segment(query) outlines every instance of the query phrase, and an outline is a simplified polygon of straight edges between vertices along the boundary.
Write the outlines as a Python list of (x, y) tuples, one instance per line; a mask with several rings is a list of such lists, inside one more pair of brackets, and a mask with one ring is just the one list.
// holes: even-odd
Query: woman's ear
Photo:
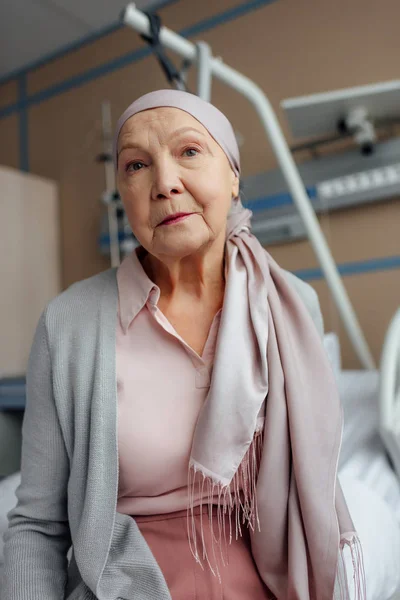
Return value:
[(233, 178), (232, 183), (232, 198), (236, 198), (239, 194), (239, 177), (232, 171)]

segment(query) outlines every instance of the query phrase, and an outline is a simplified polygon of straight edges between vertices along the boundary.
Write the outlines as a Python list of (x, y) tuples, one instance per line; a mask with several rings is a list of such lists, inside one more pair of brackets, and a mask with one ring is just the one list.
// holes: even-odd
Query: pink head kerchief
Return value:
[[(332, 600), (335, 584), (341, 598), (350, 598), (342, 552), (345, 545), (350, 549), (354, 568), (357, 599), (365, 598), (360, 547), (337, 477), (337, 465), (341, 441), (342, 413), (334, 377), (317, 331), (308, 311), (280, 268), (251, 232), (251, 211), (243, 209), (229, 217), (226, 232), (225, 292), (210, 389), (196, 426), (189, 465), (188, 533), (193, 553), (198, 562), (205, 558), (211, 567), (212, 559), (205, 548), (199, 549), (191, 517), (193, 486), (201, 485), (209, 490), (210, 503), (219, 496), (218, 509), (234, 514), (237, 535), (244, 523), (252, 528), (252, 550), (260, 575), (273, 596), (279, 600)], [(239, 153), (232, 127), (224, 115), (212, 105), (188, 93), (174, 90), (163, 90), (147, 94), (131, 104), (118, 121), (114, 141), (114, 159), (116, 163), (118, 135), (125, 121), (138, 112), (164, 106), (174, 107), (189, 113), (205, 127), (224, 151), (234, 171), (240, 173)], [(219, 529), (214, 535), (221, 544), (225, 532)]]
[(113, 152), (114, 164), (117, 165), (117, 149), (118, 137), (122, 127), (127, 120), (137, 113), (156, 108), (163, 107), (173, 107), (184, 111), (190, 114), (202, 124), (220, 146), (226, 155), (234, 171), (238, 176), (240, 173), (240, 158), (239, 151), (234, 132), (230, 122), (222, 112), (211, 104), (194, 95), (189, 93), (171, 89), (166, 89), (151, 92), (141, 97), (132, 103), (124, 112), (118, 120), (115, 132), (113, 148)]

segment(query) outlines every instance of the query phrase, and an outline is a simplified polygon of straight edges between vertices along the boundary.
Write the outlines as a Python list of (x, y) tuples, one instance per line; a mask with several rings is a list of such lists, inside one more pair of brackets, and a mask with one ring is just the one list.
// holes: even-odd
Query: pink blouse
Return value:
[[(143, 268), (137, 254), (143, 249), (137, 248), (123, 260), (117, 272), (119, 303), (116, 337), (116, 352), (118, 408), (119, 483), (117, 511), (125, 514), (138, 515), (159, 514), (181, 510), (187, 508), (187, 488), (188, 466), (194, 430), (199, 413), (208, 393), (211, 379), (213, 361), (221, 314), (221, 310), (215, 315), (202, 356), (198, 355), (179, 335), (157, 306), (161, 291), (149, 278)], [(198, 496), (194, 505), (201, 503)]]

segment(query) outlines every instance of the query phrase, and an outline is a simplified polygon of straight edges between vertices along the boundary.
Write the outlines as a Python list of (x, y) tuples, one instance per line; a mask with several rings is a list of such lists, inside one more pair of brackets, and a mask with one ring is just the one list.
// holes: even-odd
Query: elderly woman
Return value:
[(344, 599), (348, 594), (342, 547), (351, 551), (358, 597), (363, 597), (359, 543), (337, 480), (337, 466), (341, 437), (341, 412), (333, 377), (321, 343), (321, 320), (317, 298), (311, 288), (280, 268), (251, 233), (250, 212), (242, 207), (239, 197), (240, 156), (231, 125), (220, 111), (195, 96), (172, 89), (146, 94), (127, 109), (118, 122), (115, 141), (115, 161), (118, 187), (134, 234), (141, 244), (120, 266), (75, 284), (49, 303), (40, 319), (31, 351), (27, 381), (27, 404), (23, 428), (23, 456), (17, 506), (11, 512), (5, 548), (4, 600), (84, 599), (115, 600), (213, 600), (225, 598), (231, 600), (332, 600), (335, 586)]

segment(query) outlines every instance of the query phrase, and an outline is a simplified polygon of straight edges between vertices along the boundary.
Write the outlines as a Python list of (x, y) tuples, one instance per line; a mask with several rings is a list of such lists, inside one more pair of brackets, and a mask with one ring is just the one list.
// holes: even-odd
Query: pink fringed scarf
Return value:
[[(226, 243), (225, 296), (210, 391), (197, 423), (190, 461), (190, 488), (199, 483), (209, 491), (210, 498), (220, 497), (220, 511), (234, 514), (233, 535), (240, 535), (241, 522), (252, 529), (252, 551), (261, 577), (278, 600), (332, 600), (337, 572), (336, 589), (340, 599), (350, 598), (342, 549), (346, 545), (351, 549), (355, 597), (362, 600), (366, 597), (360, 544), (337, 479), (337, 468), (342, 432), (342, 413), (335, 380), (316, 328), (303, 303), (287, 281), (283, 271), (250, 232), (250, 211), (244, 210), (229, 218)], [(199, 554), (196, 540), (192, 540), (192, 550), (198, 560), (211, 560), (205, 549)], [(226, 539), (226, 532), (217, 529), (216, 540), (220, 545)]]
[[(350, 600), (343, 550), (347, 546), (351, 553), (355, 599), (362, 600), (366, 598), (360, 545), (337, 478), (337, 469), (342, 431), (342, 414), (334, 377), (317, 331), (302, 301), (288, 283), (282, 270), (250, 232), (251, 211), (241, 208), (239, 199), (234, 200), (239, 211), (228, 219), (225, 253), (225, 293), (210, 390), (197, 422), (189, 466), (188, 534), (193, 554), (199, 562), (206, 561), (212, 569), (215, 561), (201, 540), (196, 539), (192, 516), (194, 493), (198, 486), (208, 494), (214, 542), (211, 552), (241, 534), (241, 526), (250, 526), (252, 534), (252, 552), (260, 574), (267, 587), (277, 600), (332, 600), (335, 590), (343, 600)], [(118, 135), (125, 121), (136, 113), (158, 107), (169, 106), (186, 111), (203, 124), (224, 151), (234, 171), (240, 173), (239, 153), (231, 124), (219, 110), (195, 96), (175, 90), (162, 90), (142, 96), (124, 112), (117, 125), (114, 146), (114, 156), (116, 164)], [(225, 520), (221, 516), (227, 512), (233, 517), (229, 532), (225, 531)], [(216, 524), (212, 518), (212, 505), (218, 497)]]

